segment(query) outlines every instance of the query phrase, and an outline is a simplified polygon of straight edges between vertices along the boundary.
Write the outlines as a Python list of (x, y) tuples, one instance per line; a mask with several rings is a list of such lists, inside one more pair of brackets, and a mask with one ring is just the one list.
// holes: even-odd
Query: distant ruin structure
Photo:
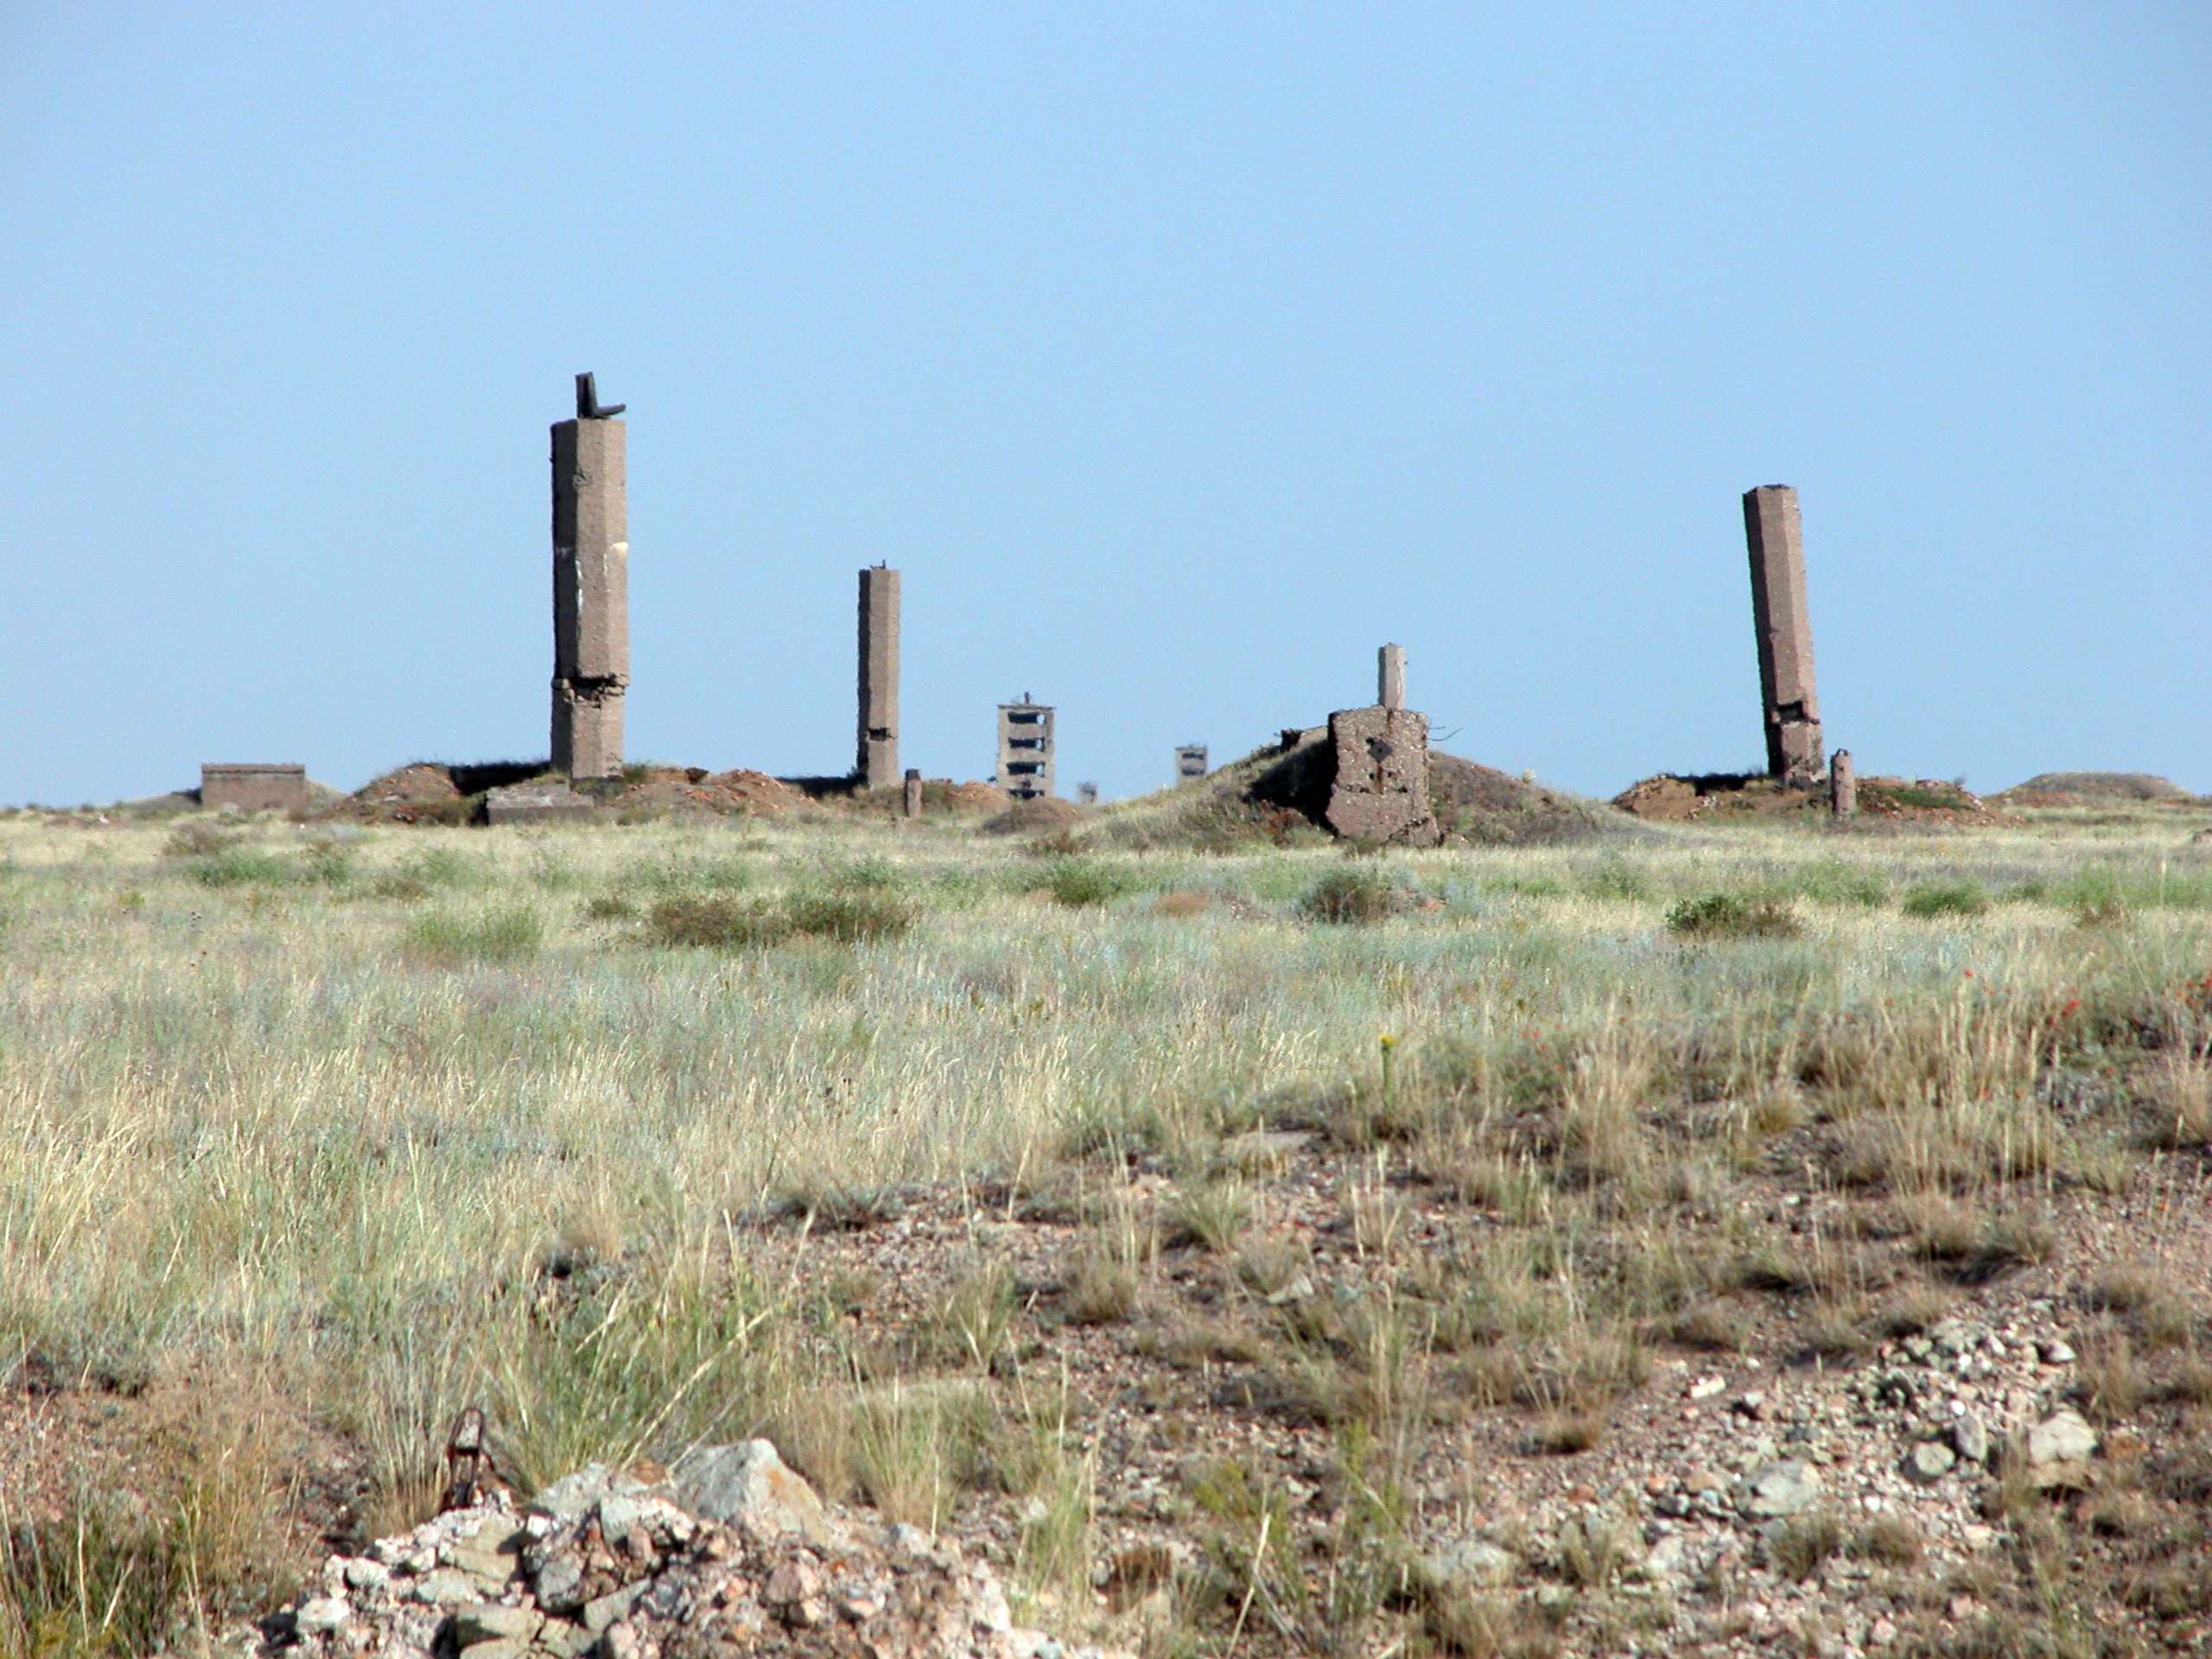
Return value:
[(1776, 484), (1745, 492), (1743, 503), (1748, 547), (1769, 775), (1789, 786), (1808, 787), (1819, 781), (1825, 753), (1815, 681), (1815, 666), (1798, 499), (1793, 487)]
[(203, 810), (270, 810), (289, 814), (304, 813), (308, 804), (305, 765), (296, 763), (209, 763), (202, 765), (200, 804)]
[(552, 684), (551, 765), (575, 780), (616, 777), (622, 768), (624, 702), (629, 681), (626, 454), (626, 427), (616, 418), (625, 405), (600, 406), (592, 374), (576, 376), (576, 416), (551, 426), (555, 663)]
[(1176, 780), (1179, 787), (1202, 780), (1209, 770), (1207, 747), (1202, 744), (1186, 744), (1178, 747), (1175, 752)]
[(899, 781), (898, 728), (899, 705), (900, 577), (898, 571), (879, 565), (859, 571), (858, 730), (855, 776), (865, 788), (886, 788)]
[(485, 795), (483, 805), (485, 823), (493, 826), (553, 823), (570, 823), (592, 819), (596, 814), (596, 803), (577, 793), (558, 780), (542, 779), (490, 789)]
[(1026, 691), (1020, 702), (999, 705), (998, 716), (996, 776), (999, 787), (1018, 800), (1036, 799), (1053, 795), (1055, 774), (1054, 709), (1050, 706), (1036, 704)]
[(1099, 786), (1096, 782), (1086, 781), (1077, 784), (1077, 801), (1084, 806), (1096, 806), (1099, 798)]
[(1378, 705), (1333, 712), (1329, 717), (1328, 735), (1332, 780), (1323, 817), (1327, 827), (1340, 837), (1362, 842), (1431, 846), (1442, 837), (1429, 795), (1428, 722), (1426, 714)]
[(902, 810), (904, 817), (910, 819), (918, 818), (922, 816), (924, 804), (923, 778), (918, 769), (907, 769), (904, 774), (902, 795)]
[(1858, 809), (1856, 789), (1855, 766), (1849, 751), (1837, 749), (1830, 758), (1828, 771), (1832, 815), (1839, 819), (1856, 816)]
[(1386, 644), (1378, 650), (1378, 705), (1386, 709), (1400, 709), (1404, 707), (1405, 691), (1405, 653), (1402, 647), (1395, 644)]

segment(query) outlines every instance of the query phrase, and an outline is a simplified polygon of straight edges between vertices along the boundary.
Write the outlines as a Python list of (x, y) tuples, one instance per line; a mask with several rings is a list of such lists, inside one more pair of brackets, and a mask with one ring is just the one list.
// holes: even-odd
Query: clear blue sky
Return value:
[(633, 756), (810, 773), (851, 764), (855, 570), (881, 559), (905, 571), (904, 760), (939, 776), (988, 772), (994, 704), (1027, 690), (1060, 708), (1061, 778), (1128, 793), (1167, 782), (1175, 743), (1203, 740), (1219, 759), (1372, 696), (1375, 646), (1407, 645), (1411, 695), (1457, 753), (1599, 793), (1659, 769), (1755, 766), (1762, 751), (1738, 494), (1776, 480), (1801, 490), (1826, 725), (1863, 767), (2000, 786), (2046, 767), (2143, 767), (2212, 791), (2204, 589), (2212, 544), (2212, 7), (2164, 3), (1287, 6), (64, 5), (13, 0), (0, 49), (0, 510), (6, 520), (0, 801), (109, 799), (194, 783), (202, 759), (292, 759), (347, 788), (404, 760), (543, 755), (550, 665), (546, 433), (585, 367), (630, 411)]

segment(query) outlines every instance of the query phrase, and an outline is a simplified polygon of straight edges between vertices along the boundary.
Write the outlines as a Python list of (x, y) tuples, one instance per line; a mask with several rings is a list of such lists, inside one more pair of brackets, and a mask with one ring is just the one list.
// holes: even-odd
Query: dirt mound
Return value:
[[(967, 811), (987, 810), (1002, 810), (1012, 804), (1013, 798), (1003, 791), (989, 784), (971, 781), (945, 785), (943, 802), (949, 810)], [(928, 785), (925, 785), (925, 804), (929, 800)]]
[[(1285, 728), (1280, 739), (1189, 784), (1116, 804), (1101, 815), (1090, 835), (1103, 843), (1135, 847), (1231, 848), (1262, 836), (1282, 845), (1296, 838), (1328, 836), (1323, 820), (1331, 785), (1328, 732), (1325, 728)], [(1432, 751), (1429, 762), (1430, 806), (1448, 842), (1533, 845), (1634, 830), (1634, 825), (1602, 805), (1461, 758)]]
[[(1765, 774), (1661, 774), (1637, 782), (1611, 803), (1624, 812), (1645, 820), (1711, 822), (1777, 815), (1829, 812), (1830, 802), (1827, 788), (1790, 788)], [(1873, 819), (1966, 826), (1993, 824), (1998, 821), (1980, 798), (1954, 782), (1878, 776), (1860, 778), (1857, 791), (1860, 815)]]
[(374, 805), (459, 800), (463, 791), (457, 786), (450, 767), (436, 763), (411, 763), (379, 776), (353, 794), (353, 802)]
[(1048, 797), (1014, 802), (1008, 809), (979, 825), (980, 833), (994, 835), (1042, 835), (1071, 828), (1090, 816), (1078, 804), (1056, 798)]
[(728, 816), (779, 817), (808, 804), (808, 795), (790, 783), (747, 768), (711, 773), (703, 768), (651, 766), (626, 771), (624, 784), (608, 803), (619, 810), (698, 812)]
[(2197, 798), (2165, 778), (2140, 772), (2063, 772), (2038, 774), (1990, 798), (1992, 803), (2012, 807), (2104, 805), (2145, 803), (2194, 805)]

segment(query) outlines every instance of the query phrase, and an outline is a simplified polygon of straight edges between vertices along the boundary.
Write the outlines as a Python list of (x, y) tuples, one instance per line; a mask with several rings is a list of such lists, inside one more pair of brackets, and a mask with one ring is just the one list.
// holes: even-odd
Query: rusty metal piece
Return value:
[(575, 375), (577, 418), (582, 419), (605, 419), (623, 414), (627, 404), (601, 405), (597, 399), (594, 374), (588, 372)]
[(446, 1486), (440, 1505), (441, 1512), (468, 1507), (476, 1503), (491, 1470), (486, 1446), (486, 1416), (480, 1407), (472, 1406), (464, 1408), (454, 1421), (445, 1447)]

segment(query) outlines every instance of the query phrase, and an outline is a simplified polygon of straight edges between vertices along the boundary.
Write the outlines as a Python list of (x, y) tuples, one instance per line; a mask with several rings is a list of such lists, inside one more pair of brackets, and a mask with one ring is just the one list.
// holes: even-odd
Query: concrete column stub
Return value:
[[(551, 690), (551, 760), (555, 768), (577, 779), (605, 779), (620, 774), (623, 761), (624, 702), (629, 681), (627, 595), (626, 435), (625, 423), (601, 411), (556, 423), (550, 427), (555, 661)], [(579, 410), (584, 410), (587, 377), (579, 377)]]
[(1395, 644), (1385, 644), (1378, 651), (1378, 705), (1387, 709), (1400, 709), (1404, 707), (1405, 691), (1405, 652), (1403, 647)]
[(900, 573), (880, 565), (859, 572), (858, 723), (855, 774), (865, 788), (888, 787), (900, 779), (898, 739), (900, 606)]
[(1769, 775), (1792, 786), (1811, 786), (1820, 776), (1823, 754), (1799, 505), (1795, 488), (1775, 484), (1745, 492), (1743, 505), (1748, 548)]
[(1837, 818), (1846, 818), (1855, 816), (1858, 810), (1854, 763), (1849, 751), (1839, 749), (1829, 759), (1829, 778), (1832, 814)]
[(908, 819), (918, 818), (923, 814), (923, 781), (921, 772), (917, 769), (908, 769), (905, 773), (903, 782), (903, 816)]

